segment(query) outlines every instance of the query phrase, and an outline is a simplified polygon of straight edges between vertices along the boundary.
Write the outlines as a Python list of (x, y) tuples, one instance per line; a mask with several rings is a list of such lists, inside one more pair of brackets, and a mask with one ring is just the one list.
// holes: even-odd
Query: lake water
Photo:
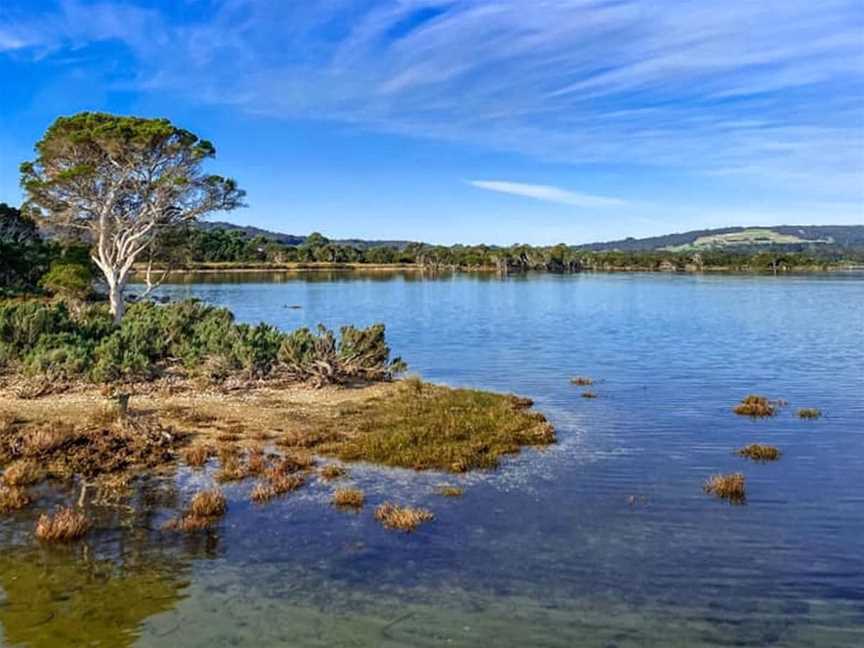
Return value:
[[(864, 635), (864, 275), (790, 277), (599, 274), (512, 277), (322, 274), (310, 275), (198, 277), (160, 289), (172, 298), (195, 297), (231, 308), (242, 322), (263, 320), (287, 329), (299, 326), (386, 323), (389, 344), (422, 378), (448, 384), (514, 392), (531, 397), (557, 428), (559, 443), (545, 451), (530, 450), (506, 461), (498, 471), (458, 477), (352, 466), (350, 479), (368, 492), (369, 506), (352, 516), (329, 508), (327, 487), (315, 485), (260, 509), (247, 503), (248, 485), (230, 486), (230, 512), (214, 535), (175, 539), (159, 534), (153, 521), (139, 518), (72, 549), (44, 551), (23, 540), (15, 521), (0, 521), (0, 644), (35, 646), (81, 645), (198, 646), (812, 646), (863, 646)], [(437, 518), (410, 535), (385, 531), (371, 513), (385, 497), (432, 508)], [(747, 475), (747, 504), (736, 506), (703, 494), (702, 483), (713, 473), (737, 471)], [(777, 417), (761, 420), (735, 416), (730, 407), (750, 392), (790, 401)], [(734, 450), (751, 442), (768, 442), (783, 450), (781, 461), (760, 465), (736, 456)], [(569, 380), (574, 375), (592, 376), (597, 399), (586, 399)], [(465, 497), (450, 500), (434, 494), (441, 481), (464, 485)], [(798, 407), (819, 407), (825, 415), (811, 422), (794, 417)], [(157, 489), (149, 497), (177, 498)]]

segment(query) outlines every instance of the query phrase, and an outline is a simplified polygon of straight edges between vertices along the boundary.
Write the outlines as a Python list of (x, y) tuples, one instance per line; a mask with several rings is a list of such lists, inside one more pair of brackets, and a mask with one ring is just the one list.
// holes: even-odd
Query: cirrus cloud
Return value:
[(496, 180), (469, 180), (468, 184), (481, 189), (543, 201), (585, 208), (595, 208), (616, 207), (626, 205), (626, 201), (616, 198), (595, 195), (572, 191), (549, 185), (535, 184)]

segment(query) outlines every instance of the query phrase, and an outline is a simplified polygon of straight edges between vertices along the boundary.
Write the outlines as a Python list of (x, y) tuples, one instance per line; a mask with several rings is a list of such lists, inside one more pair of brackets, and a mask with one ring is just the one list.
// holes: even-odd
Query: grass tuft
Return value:
[(241, 481), (250, 476), (248, 466), (235, 456), (227, 456), (222, 462), (220, 470), (216, 473), (215, 478), (218, 482), (222, 483), (236, 481)]
[(275, 495), (281, 495), (298, 489), (303, 485), (305, 481), (303, 477), (299, 475), (287, 474), (277, 474), (268, 478), (269, 485), (273, 490)]
[(780, 458), (782, 453), (776, 447), (760, 444), (750, 444), (736, 451), (738, 455), (758, 461), (774, 461)]
[(23, 488), (15, 487), (10, 487), (0, 484), (0, 513), (8, 513), (22, 509), (29, 505), (31, 501), (27, 493)]
[(743, 473), (733, 473), (731, 474), (720, 474), (714, 475), (707, 480), (704, 486), (705, 492), (710, 493), (734, 503), (743, 503), (746, 497), (745, 490), (745, 479)]
[(448, 497), (460, 497), (465, 493), (463, 488), (451, 485), (444, 485), (439, 488), (438, 493), (443, 496)]
[(343, 477), (348, 473), (345, 467), (339, 464), (328, 464), (321, 469), (320, 474), (322, 478), (328, 481), (337, 479)]
[(375, 518), (383, 524), (386, 528), (402, 530), (409, 532), (413, 531), (421, 524), (434, 519), (433, 513), (425, 509), (408, 507), (402, 507), (390, 502), (386, 502), (377, 507), (375, 514)]
[(187, 448), (183, 453), (183, 459), (188, 466), (197, 468), (202, 467), (206, 464), (213, 451), (211, 447), (204, 445), (197, 445)]
[(225, 497), (220, 490), (214, 489), (201, 491), (195, 494), (190, 503), (188, 513), (194, 516), (201, 517), (221, 517), (226, 512), (227, 506)]
[(2, 481), (7, 485), (12, 487), (25, 486), (33, 484), (39, 481), (42, 477), (42, 472), (34, 460), (24, 459), (9, 464), (5, 469), (2, 475)]
[(814, 408), (802, 408), (797, 411), (797, 416), (802, 419), (815, 419), (820, 418), (822, 414), (821, 410)]
[(592, 378), (584, 376), (577, 376), (570, 379), (570, 383), (577, 386), (591, 386), (594, 382)]
[(249, 452), (246, 464), (247, 472), (251, 475), (257, 475), (263, 473), (267, 467), (267, 461), (264, 452), (258, 449), (254, 449)]
[(774, 416), (777, 412), (778, 405), (774, 402), (769, 401), (766, 397), (757, 395), (749, 394), (733, 410), (737, 415), (756, 417), (763, 417)]
[(190, 532), (208, 528), (214, 524), (218, 518), (224, 515), (227, 510), (227, 503), (222, 491), (215, 489), (200, 491), (194, 495), (187, 509), (181, 516), (170, 519), (162, 526), (163, 530), (186, 532)]
[(590, 399), (594, 399), (598, 397), (598, 395), (595, 391), (587, 390), (582, 392), (580, 395), (583, 398)]
[(251, 492), (250, 498), (253, 502), (260, 503), (264, 503), (272, 499), (278, 495), (274, 487), (270, 484), (266, 482), (257, 483)]
[(58, 509), (54, 514), (42, 514), (38, 519), (35, 530), (35, 535), (40, 541), (52, 543), (61, 543), (74, 541), (84, 536), (92, 525), (86, 515), (82, 512), (70, 507)]
[(333, 505), (338, 507), (353, 508), (357, 509), (362, 508), (365, 502), (365, 495), (360, 489), (338, 489), (333, 494), (331, 501)]

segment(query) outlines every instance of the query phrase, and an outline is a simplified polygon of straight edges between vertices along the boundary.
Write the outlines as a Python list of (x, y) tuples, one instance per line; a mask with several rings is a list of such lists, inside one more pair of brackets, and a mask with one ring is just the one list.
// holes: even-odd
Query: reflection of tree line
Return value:
[[(219, 537), (213, 531), (170, 538), (159, 532), (155, 519), (160, 509), (176, 507), (179, 497), (172, 483), (146, 480), (135, 489), (128, 506), (109, 508), (97, 512), (98, 528), (111, 529), (103, 534), (94, 534), (87, 542), (66, 547), (9, 546), (8, 541), (18, 536), (11, 521), (0, 540), (0, 621), (5, 644), (33, 647), (94, 645), (131, 646), (137, 638), (139, 626), (149, 617), (173, 609), (184, 597), (192, 560), (212, 558), (219, 554)], [(19, 521), (31, 530), (32, 519)]]

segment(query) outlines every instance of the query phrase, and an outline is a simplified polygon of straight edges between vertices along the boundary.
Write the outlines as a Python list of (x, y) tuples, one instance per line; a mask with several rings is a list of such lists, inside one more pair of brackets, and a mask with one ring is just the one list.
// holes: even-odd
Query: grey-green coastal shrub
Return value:
[(256, 379), (278, 375), (319, 385), (342, 382), (353, 377), (383, 381), (405, 367), (399, 358), (391, 362), (383, 325), (375, 325), (365, 329), (343, 327), (338, 341), (331, 331), (319, 326), (315, 334), (306, 328), (286, 334), (267, 324), (237, 324), (228, 310), (190, 300), (165, 306), (146, 302), (131, 304), (121, 324), (115, 324), (105, 306), (88, 306), (73, 315), (63, 304), (47, 304), (36, 301), (0, 304), (0, 369), (39, 374), (58, 380), (88, 380), (96, 382), (137, 381), (153, 380), (169, 368), (180, 368), (189, 376), (201, 376), (218, 383), (233, 375)]
[(399, 358), (390, 361), (390, 350), (386, 343), (384, 324), (377, 324), (364, 329), (347, 326), (341, 328), (339, 343), (331, 331), (320, 325), (315, 333), (306, 328), (299, 329), (287, 336), (279, 350), (279, 362), (288, 374), (300, 381), (307, 381), (318, 386), (342, 382), (351, 378), (360, 378), (370, 380), (386, 380), (405, 369), (407, 365)]

